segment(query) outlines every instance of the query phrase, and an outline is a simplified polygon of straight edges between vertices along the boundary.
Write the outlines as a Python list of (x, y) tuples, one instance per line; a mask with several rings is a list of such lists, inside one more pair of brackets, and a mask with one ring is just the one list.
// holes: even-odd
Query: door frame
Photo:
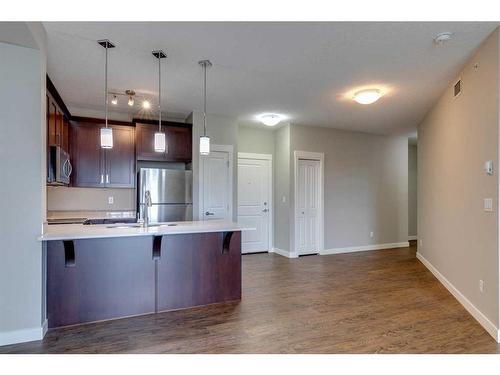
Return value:
[[(233, 213), (233, 178), (234, 156), (233, 145), (224, 145), (210, 144), (210, 151), (221, 152), (227, 152), (229, 155), (229, 167), (228, 165), (229, 173), (227, 185), (227, 188), (229, 196), (229, 206), (228, 210), (229, 214), (229, 218), (226, 219), (232, 221), (234, 220)], [(204, 211), (204, 167), (203, 159), (204, 155), (199, 154), (198, 165), (199, 165), (198, 178), (199, 184), (198, 188), (199, 204), (198, 215), (199, 213), (199, 220), (204, 221), (205, 216)]]
[(318, 244), (318, 254), (322, 253), (324, 249), (324, 153), (294, 150), (294, 212), (293, 223), (294, 236), (293, 234), (294, 248), (293, 250), (295, 258), (299, 256), (298, 246), (296, 241), (297, 227), (297, 221), (296, 219), (299, 211), (297, 195), (298, 189), (298, 163), (300, 159), (319, 161), (320, 165), (319, 178), (319, 186), (320, 190), (319, 199), (319, 203)]
[[(269, 182), (268, 192), (269, 200), (269, 217), (270, 219), (268, 225), (269, 236), (268, 243), (268, 252), (272, 251), (274, 244), (274, 216), (273, 185), (273, 158), (272, 154), (249, 153), (243, 152), (238, 152), (238, 166), (240, 158), (244, 159), (263, 160), (269, 161), (269, 174), (268, 172)], [(239, 200), (237, 203), (237, 208), (239, 205)], [(236, 182), (239, 183), (239, 181)], [(237, 216), (238, 219), (238, 213)]]

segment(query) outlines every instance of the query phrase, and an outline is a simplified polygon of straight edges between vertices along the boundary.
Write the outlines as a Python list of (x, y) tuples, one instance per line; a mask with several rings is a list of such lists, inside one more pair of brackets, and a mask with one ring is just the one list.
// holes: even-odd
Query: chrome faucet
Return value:
[(150, 219), (149, 216), (149, 208), (152, 207), (152, 203), (151, 194), (149, 190), (146, 190), (145, 193), (144, 214), (143, 212), (143, 226), (148, 228)]

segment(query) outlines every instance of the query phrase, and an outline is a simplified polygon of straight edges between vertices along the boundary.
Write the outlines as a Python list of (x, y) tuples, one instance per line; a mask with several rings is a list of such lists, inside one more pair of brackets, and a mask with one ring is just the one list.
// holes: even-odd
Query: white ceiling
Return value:
[[(202, 71), (197, 62), (208, 57), (215, 65), (208, 71), (208, 113), (237, 117), (242, 122), (255, 123), (255, 115), (265, 112), (274, 112), (286, 115), (292, 123), (321, 126), (384, 134), (406, 134), (414, 130), (423, 117), (479, 45), (498, 24), (472, 22), (464, 23), (406, 23), (342, 22), (308, 23), (273, 22), (269, 23), (173, 22), (92, 22), (74, 23), (46, 22), (49, 50), (48, 73), (68, 106), (93, 109), (102, 109), (104, 49), (95, 42), (106, 37), (118, 46), (109, 52), (109, 88), (115, 90), (133, 89), (155, 98), (157, 90), (157, 60), (150, 55), (153, 49), (164, 49), (168, 55), (163, 103), (170, 115), (184, 117), (194, 110), (202, 110)], [(362, 106), (344, 97), (352, 90), (367, 85), (380, 85), (388, 90), (388, 94), (372, 106)], [(436, 46), (432, 39), (442, 31), (453, 31), (454, 38), (443, 46)]]

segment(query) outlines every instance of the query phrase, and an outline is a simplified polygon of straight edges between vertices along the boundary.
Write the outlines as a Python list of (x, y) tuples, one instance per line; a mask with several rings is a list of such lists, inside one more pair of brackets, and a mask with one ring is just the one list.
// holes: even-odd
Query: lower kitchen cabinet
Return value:
[(241, 232), (234, 232), (227, 252), (222, 251), (225, 233), (206, 233), (170, 236), (163, 237), (161, 255), (158, 261), (158, 311), (164, 311), (237, 300), (241, 299)]
[(130, 237), (128, 238), (74, 240), (74, 262), (68, 263), (62, 241), (53, 241), (47, 243), (47, 316), (49, 328), (155, 312), (155, 265), (152, 259), (150, 237)]
[(241, 300), (241, 231), (163, 235), (160, 254), (153, 250), (155, 241), (153, 236), (123, 237), (87, 239), (68, 241), (65, 248), (63, 241), (57, 240), (48, 241), (45, 251), (47, 278), (46, 288), (48, 326), (51, 328), (116, 318)]
[(132, 126), (120, 125), (108, 125), (113, 131), (113, 148), (109, 149), (102, 149), (100, 146), (100, 129), (105, 125), (100, 123), (77, 121), (71, 122), (71, 145), (70, 149), (73, 167), (73, 172), (71, 178), (71, 185), (77, 187), (98, 187), (131, 188), (135, 187), (135, 131)]

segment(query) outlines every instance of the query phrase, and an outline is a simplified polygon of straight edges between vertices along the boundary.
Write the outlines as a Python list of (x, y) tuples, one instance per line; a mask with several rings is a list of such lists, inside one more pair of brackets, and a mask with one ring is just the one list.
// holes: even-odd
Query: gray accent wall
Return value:
[(417, 236), (417, 145), (409, 145), (408, 148), (408, 236), (411, 237)]
[[(290, 158), (293, 165), (293, 151), (307, 151), (324, 153), (324, 213), (325, 250), (381, 244), (389, 244), (406, 242), (408, 238), (408, 147), (407, 138), (403, 137), (376, 135), (318, 127), (293, 125), (291, 129), (290, 140)], [(292, 186), (294, 179), (292, 169), (290, 178)], [(290, 204), (293, 209), (293, 197)], [(371, 239), (370, 232), (374, 234)]]
[(275, 140), (274, 138), (275, 130), (269, 127), (265, 128), (260, 127), (242, 126), (238, 126), (238, 151), (240, 152), (270, 154), (274, 156), (275, 146)]
[[(479, 48), (450, 83), (446, 90), (418, 127), (418, 252), (498, 329), (499, 321), (499, 219), (498, 213), (499, 185), (499, 113), (500, 45), (499, 32), (497, 28)], [(494, 160), (494, 175), (487, 175), (482, 167), (487, 160)], [(455, 98), (453, 94), (453, 87), (459, 76), (462, 81), (462, 93)], [(486, 212), (483, 208), (483, 198), (493, 198), (493, 212)], [(480, 291), (479, 280), (484, 280), (484, 293)]]
[(0, 228), (0, 345), (41, 339), (44, 316), (43, 305), (43, 285), (42, 244), (36, 238), (41, 234), (45, 211), (45, 154), (46, 150), (45, 111), (45, 87), (46, 65), (45, 32), (40, 23), (16, 23), (11, 26), (25, 29), (33, 38), (33, 45), (38, 48), (28, 48), (14, 44), (0, 43), (0, 106), (1, 120), (0, 153), (2, 182), (0, 186), (0, 206), (3, 212)]

